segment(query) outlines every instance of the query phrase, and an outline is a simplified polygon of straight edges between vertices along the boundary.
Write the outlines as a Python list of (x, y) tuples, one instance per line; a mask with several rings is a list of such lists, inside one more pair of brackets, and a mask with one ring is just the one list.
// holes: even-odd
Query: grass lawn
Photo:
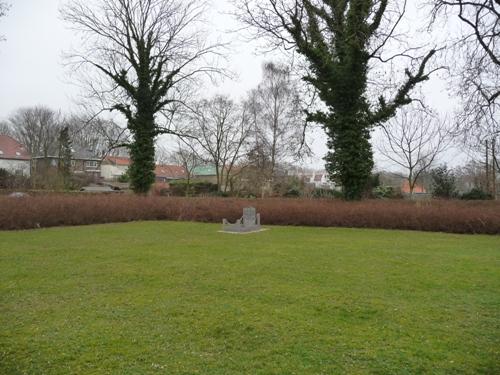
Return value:
[(425, 374), (500, 373), (500, 237), (396, 231), (292, 227), (274, 227), (269, 231), (244, 235), (218, 234), (219, 225), (171, 222), (139, 222), (135, 223), (59, 228), (20, 232), (0, 232), (0, 374), (366, 374)]

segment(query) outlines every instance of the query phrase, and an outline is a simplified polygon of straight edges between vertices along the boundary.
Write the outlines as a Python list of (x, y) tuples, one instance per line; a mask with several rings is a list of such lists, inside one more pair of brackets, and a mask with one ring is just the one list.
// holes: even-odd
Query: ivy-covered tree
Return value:
[(206, 33), (201, 28), (201, 19), (206, 9), (205, 3), (194, 0), (98, 0), (94, 1), (72, 0), (62, 10), (62, 17), (74, 26), (77, 31), (83, 34), (85, 43), (81, 52), (71, 57), (77, 68), (82, 68), (87, 77), (85, 81), (92, 97), (102, 104), (103, 109), (118, 111), (126, 118), (132, 141), (122, 145), (129, 148), (132, 163), (129, 169), (132, 188), (137, 193), (146, 194), (154, 181), (155, 138), (160, 135), (176, 133), (171, 127), (173, 115), (185, 99), (188, 85), (197, 75), (218, 71), (206, 57), (214, 55), (217, 45), (207, 43)]
[[(307, 68), (303, 80), (314, 88), (322, 102), (323, 108), (308, 113), (308, 120), (322, 125), (328, 137), (327, 144), (329, 152), (325, 159), (328, 173), (343, 186), (344, 197), (349, 200), (360, 199), (373, 168), (373, 154), (370, 141), (370, 132), (373, 127), (386, 121), (395, 115), (397, 109), (411, 102), (410, 93), (419, 83), (428, 79), (430, 73), (425, 69), (436, 51), (432, 49), (419, 57), (411, 57), (412, 47), (389, 56), (383, 54), (405, 12), (406, 1), (386, 0), (239, 0), (244, 11), (240, 16), (242, 21), (254, 27), (260, 36), (266, 37), (277, 47), (295, 51), (304, 58)], [(370, 102), (367, 98), (369, 72), (374, 62), (387, 62), (398, 58), (411, 58), (413, 68), (405, 69), (405, 78), (389, 99), (382, 95), (376, 101)]]
[(66, 125), (60, 132), (58, 142), (59, 140), (59, 156), (58, 167), (59, 173), (63, 180), (64, 186), (65, 188), (69, 188), (71, 177), (71, 170), (72, 150), (71, 148), (72, 142), (70, 138), (69, 129)]

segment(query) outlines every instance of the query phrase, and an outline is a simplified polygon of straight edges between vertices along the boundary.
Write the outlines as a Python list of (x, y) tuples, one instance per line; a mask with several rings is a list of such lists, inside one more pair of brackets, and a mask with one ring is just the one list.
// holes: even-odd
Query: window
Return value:
[(73, 169), (76, 165), (76, 161), (75, 160), (71, 160), (71, 167), (73, 167)]
[(3, 155), (3, 151), (1, 149), (0, 151), (0, 155)]
[(98, 164), (97, 166), (97, 161), (86, 161), (85, 163), (86, 167), (91, 168), (97, 168)]

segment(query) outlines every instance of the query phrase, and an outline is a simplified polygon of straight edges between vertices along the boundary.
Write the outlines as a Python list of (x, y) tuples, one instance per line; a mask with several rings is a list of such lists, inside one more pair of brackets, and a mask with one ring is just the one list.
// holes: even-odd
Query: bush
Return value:
[(494, 198), (491, 194), (487, 193), (482, 190), (478, 188), (474, 188), (469, 191), (469, 192), (462, 194), (461, 199), (466, 200), (490, 200)]
[(169, 182), (171, 195), (176, 196), (188, 196), (211, 195), (217, 195), (221, 193), (218, 191), (217, 184), (209, 182), (199, 181), (190, 181), (189, 186), (186, 180), (178, 180)]
[(395, 198), (396, 194), (393, 187), (389, 186), (384, 186), (380, 185), (380, 186), (375, 187), (372, 192), (374, 198), (380, 199), (384, 199)]
[(30, 183), (29, 178), (21, 175), (16, 175), (11, 173), (5, 169), (0, 168), (0, 189), (26, 189), (30, 187)]
[(431, 170), (432, 186), (432, 193), (434, 197), (449, 199), (457, 196), (456, 187), (456, 179), (454, 173), (448, 169), (446, 165)]
[(253, 200), (229, 198), (188, 198), (152, 196), (148, 197), (129, 195), (89, 195), (73, 193), (34, 196), (17, 199), (0, 195), (0, 229), (22, 229), (68, 225), (76, 225), (132, 221), (139, 220), (182, 220), (221, 223), (223, 218), (233, 221), (241, 217), (243, 207), (254, 206), (261, 214), (263, 224), (338, 227), (401, 229), (463, 233), (500, 234), (500, 202), (433, 201), (424, 202), (368, 200), (359, 202), (347, 202), (339, 200), (315, 199), (296, 199), (274, 198)]
[(339, 198), (339, 199), (343, 198), (342, 192), (337, 191), (332, 189), (316, 188), (315, 188), (312, 193), (312, 197), (317, 198)]
[(128, 171), (127, 169), (127, 171), (118, 177), (117, 181), (121, 183), (126, 183), (130, 182), (130, 177)]
[(284, 197), (299, 197), (301, 194), (298, 188), (289, 188), (284, 195)]

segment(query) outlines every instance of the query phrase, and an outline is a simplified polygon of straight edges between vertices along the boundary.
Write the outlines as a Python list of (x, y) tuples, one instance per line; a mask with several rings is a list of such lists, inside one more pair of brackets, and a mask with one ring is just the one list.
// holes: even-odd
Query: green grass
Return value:
[(274, 227), (266, 232), (244, 235), (218, 234), (219, 225), (169, 222), (141, 222), (137, 223), (58, 228), (20, 232), (0, 232), (0, 374), (366, 374), (425, 374), (500, 373), (500, 237), (395, 231), (290, 227)]

